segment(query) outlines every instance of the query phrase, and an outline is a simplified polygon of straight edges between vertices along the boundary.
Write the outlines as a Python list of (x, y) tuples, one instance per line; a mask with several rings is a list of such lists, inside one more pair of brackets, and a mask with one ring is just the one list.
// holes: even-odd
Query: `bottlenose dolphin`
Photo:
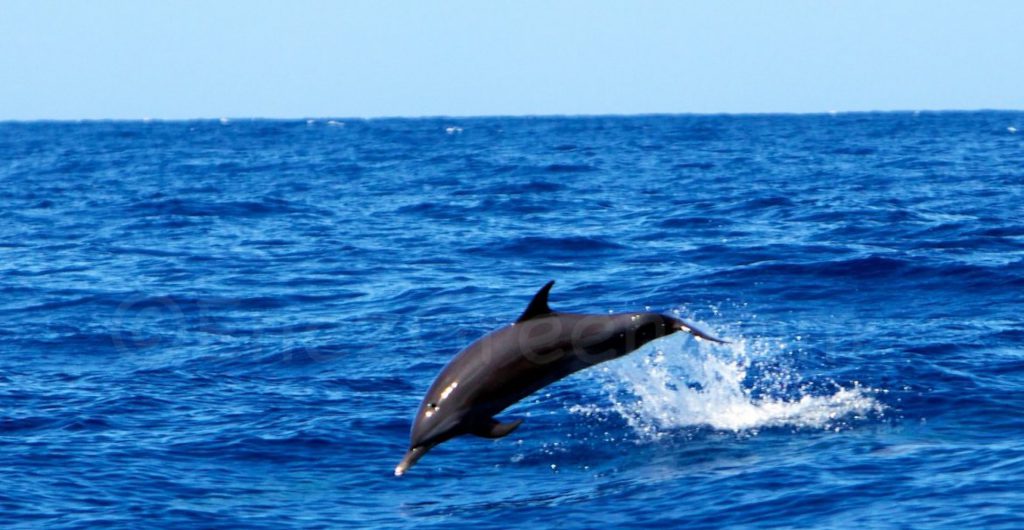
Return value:
[(456, 436), (471, 434), (488, 438), (501, 438), (512, 432), (522, 423), (521, 419), (505, 422), (494, 419), (495, 415), (534, 392), (579, 370), (626, 355), (651, 341), (679, 331), (686, 331), (698, 338), (720, 343), (724, 342), (700, 331), (682, 320), (652, 312), (595, 315), (552, 312), (548, 304), (548, 294), (555, 281), (550, 281), (538, 291), (522, 315), (512, 324), (496, 330), (477, 340), (455, 356), (436, 378), (423, 399), (412, 425), (409, 450), (395, 469), (395, 476), (401, 476), (431, 448)]

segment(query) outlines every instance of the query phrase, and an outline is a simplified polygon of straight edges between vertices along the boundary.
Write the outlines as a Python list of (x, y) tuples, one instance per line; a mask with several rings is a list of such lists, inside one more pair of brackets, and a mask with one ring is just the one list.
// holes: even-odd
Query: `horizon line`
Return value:
[(280, 121), (284, 122), (303, 121), (309, 122), (397, 120), (488, 119), (616, 118), (667, 117), (707, 117), (720, 116), (743, 117), (772, 116), (830, 116), (864, 114), (978, 113), (1024, 113), (1024, 109), (983, 108), (969, 109), (911, 109), (806, 111), (700, 112), (601, 113), (562, 114), (558, 113), (544, 114), (434, 114), (412, 115), (334, 116), (329, 115), (317, 116), (276, 117), (264, 116), (229, 116), (174, 118), (144, 117), (118, 118), (0, 118), (0, 124), (23, 123), (81, 123), (104, 122), (194, 122), (217, 121), (228, 123), (235, 121)]

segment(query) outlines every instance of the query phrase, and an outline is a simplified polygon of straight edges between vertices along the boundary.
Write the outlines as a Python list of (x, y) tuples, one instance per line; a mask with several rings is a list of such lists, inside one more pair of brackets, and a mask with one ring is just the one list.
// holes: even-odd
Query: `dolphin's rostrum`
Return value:
[(553, 312), (548, 305), (548, 293), (555, 282), (551, 281), (541, 288), (516, 322), (492, 332), (463, 349), (438, 375), (421, 403), (413, 422), (409, 449), (395, 470), (395, 475), (402, 475), (431, 448), (454, 437), (469, 434), (490, 438), (501, 438), (515, 430), (523, 420), (501, 422), (493, 416), (536, 391), (579, 370), (628, 354), (651, 341), (679, 331), (685, 331), (700, 339), (723, 342), (700, 331), (684, 321), (664, 315), (650, 312), (595, 315)]

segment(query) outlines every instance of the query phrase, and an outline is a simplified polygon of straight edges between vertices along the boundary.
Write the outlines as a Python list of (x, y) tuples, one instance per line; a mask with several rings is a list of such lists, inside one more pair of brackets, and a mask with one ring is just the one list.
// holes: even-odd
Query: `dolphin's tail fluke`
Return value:
[(684, 331), (692, 335), (700, 340), (706, 340), (717, 343), (724, 344), (729, 344), (729, 342), (715, 337), (701, 330), (695, 326), (685, 321), (678, 319), (671, 319), (673, 320), (677, 330)]
[(410, 468), (427, 452), (427, 448), (423, 446), (415, 446), (417, 447), (410, 448), (402, 460), (396, 467), (394, 472), (395, 476), (401, 476)]

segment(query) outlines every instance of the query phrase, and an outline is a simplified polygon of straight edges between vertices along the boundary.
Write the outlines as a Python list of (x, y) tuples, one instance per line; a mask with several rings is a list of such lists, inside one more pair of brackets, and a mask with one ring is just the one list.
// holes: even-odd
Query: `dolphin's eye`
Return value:
[(427, 407), (432, 410), (437, 409), (438, 406), (437, 403), (429, 403), (428, 402)]

